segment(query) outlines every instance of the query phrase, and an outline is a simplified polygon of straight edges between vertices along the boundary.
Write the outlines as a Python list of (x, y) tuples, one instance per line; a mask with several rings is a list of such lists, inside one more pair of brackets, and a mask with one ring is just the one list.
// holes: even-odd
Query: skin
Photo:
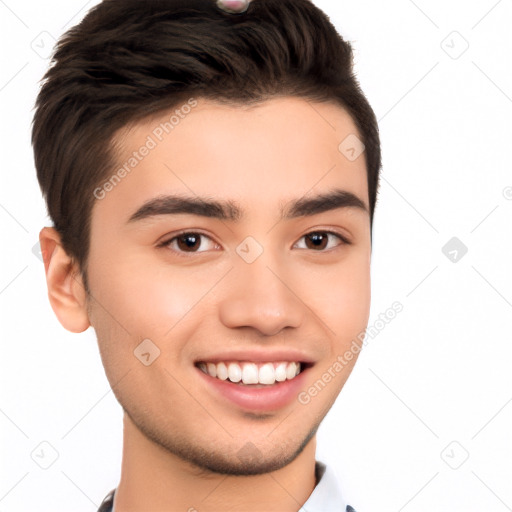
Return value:
[(251, 0), (217, 0), (217, 6), (221, 9), (229, 13), (242, 13), (246, 11), (249, 5)]
[[(316, 485), (314, 475), (316, 431), (352, 371), (357, 355), (305, 406), (297, 400), (274, 412), (259, 414), (234, 406), (199, 380), (193, 362), (219, 350), (296, 348), (315, 362), (309, 373), (305, 390), (319, 379), (367, 326), (370, 307), (370, 221), (368, 212), (358, 208), (339, 208), (311, 216), (279, 220), (280, 207), (295, 199), (314, 196), (338, 188), (354, 193), (369, 207), (364, 155), (351, 162), (337, 149), (342, 140), (358, 131), (349, 115), (337, 105), (284, 96), (250, 108), (220, 105), (203, 99), (125, 178), (93, 206), (88, 269), (90, 296), (86, 295), (76, 263), (61, 247), (58, 233), (52, 228), (44, 228), (40, 235), (51, 305), (64, 328), (76, 333), (94, 327), (107, 377), (124, 411), (124, 441), (121, 480), (116, 493), (115, 512), (147, 510), (249, 511), (296, 511), (305, 503)], [(236, 201), (245, 214), (239, 221), (213, 219), (191, 214), (161, 215), (130, 223), (126, 221), (144, 202), (161, 194), (178, 194)], [(121, 131), (115, 137), (121, 166), (161, 121), (170, 118), (168, 113)], [(176, 245), (156, 247), (184, 230), (206, 234), (196, 252)], [(143, 339), (149, 339), (160, 349), (160, 357), (146, 367), (132, 353)], [(263, 253), (250, 265), (236, 253), (236, 248), (249, 235), (263, 247)], [(338, 231), (352, 243), (346, 244), (331, 234), (327, 247), (319, 249), (307, 243), (307, 233)], [(250, 441), (257, 456), (249, 460), (237, 454)]]

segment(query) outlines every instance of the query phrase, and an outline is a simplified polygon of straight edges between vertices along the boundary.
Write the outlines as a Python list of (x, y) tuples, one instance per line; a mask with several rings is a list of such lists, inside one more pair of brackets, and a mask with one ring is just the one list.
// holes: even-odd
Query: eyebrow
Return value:
[[(212, 199), (205, 197), (191, 197), (176, 195), (166, 195), (152, 198), (141, 205), (128, 219), (128, 223), (163, 215), (189, 214), (222, 220), (237, 222), (243, 218), (243, 211), (235, 201), (224, 201)], [(328, 211), (341, 208), (352, 208), (363, 211), (368, 213), (368, 207), (358, 196), (346, 190), (337, 189), (309, 198), (304, 197), (287, 202), (287, 206), (281, 206), (280, 213), (280, 219), (291, 219), (319, 214)]]

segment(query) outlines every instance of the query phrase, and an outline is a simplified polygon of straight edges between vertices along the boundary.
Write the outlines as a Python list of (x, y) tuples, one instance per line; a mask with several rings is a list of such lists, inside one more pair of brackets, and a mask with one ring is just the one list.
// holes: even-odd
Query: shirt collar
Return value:
[[(318, 482), (310, 496), (298, 512), (345, 512), (347, 506), (342, 494), (339, 484), (333, 470), (320, 461), (316, 461), (315, 468), (315, 474)], [(97, 512), (112, 512), (115, 498), (114, 494), (116, 489), (113, 489), (107, 496)]]
[(316, 461), (315, 470), (318, 482), (309, 498), (299, 511), (300, 512), (345, 512), (347, 505), (344, 499), (338, 482), (333, 470), (320, 461)]

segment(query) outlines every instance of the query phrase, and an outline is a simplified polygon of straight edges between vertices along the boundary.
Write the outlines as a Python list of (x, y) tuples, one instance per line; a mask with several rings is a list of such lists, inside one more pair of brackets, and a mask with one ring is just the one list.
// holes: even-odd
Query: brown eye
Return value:
[(213, 248), (220, 248), (211, 238), (204, 234), (195, 232), (183, 232), (163, 242), (158, 247), (164, 247), (179, 255), (187, 254), (201, 253)]
[(201, 235), (194, 233), (187, 233), (176, 237), (177, 243), (178, 248), (186, 252), (190, 251), (194, 252), (200, 247), (201, 243), (201, 238), (200, 240)]
[[(338, 233), (327, 231), (317, 231), (306, 234), (300, 240), (304, 239), (306, 243), (302, 244), (298, 243), (300, 249), (309, 249), (318, 252), (326, 252), (326, 248), (328, 250), (340, 245), (348, 245), (351, 243), (345, 237)], [(337, 238), (338, 243), (335, 242)]]
[(312, 233), (305, 236), (306, 242), (306, 246), (311, 249), (323, 249), (327, 246), (328, 238), (325, 233)]

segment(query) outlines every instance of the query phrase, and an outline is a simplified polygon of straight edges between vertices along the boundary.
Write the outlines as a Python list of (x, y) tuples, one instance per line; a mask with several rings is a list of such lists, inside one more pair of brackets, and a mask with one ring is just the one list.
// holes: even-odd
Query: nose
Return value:
[(225, 283), (223, 298), (219, 302), (220, 321), (227, 327), (233, 329), (246, 327), (255, 329), (268, 336), (275, 335), (287, 327), (298, 328), (303, 321), (307, 307), (300, 297), (294, 293), (293, 279), (290, 273), (268, 260), (262, 257), (250, 264), (241, 260), (237, 262), (236, 267), (230, 274), (229, 281)]

